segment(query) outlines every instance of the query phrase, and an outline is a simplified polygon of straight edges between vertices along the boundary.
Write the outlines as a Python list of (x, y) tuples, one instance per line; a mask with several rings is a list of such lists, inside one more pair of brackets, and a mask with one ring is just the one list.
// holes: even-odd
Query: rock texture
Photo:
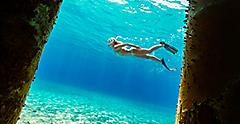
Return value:
[(239, 15), (240, 8), (238, 0), (190, 0), (190, 7), (186, 12), (188, 13), (187, 18), (187, 28), (185, 40), (186, 45), (184, 52), (184, 64), (182, 70), (182, 77), (180, 87), (178, 108), (177, 106), (176, 124), (235, 124), (239, 123), (238, 118), (240, 110), (240, 67), (240, 50), (240, 42), (239, 38), (240, 30), (240, 13)]
[(32, 80), (34, 80), (34, 75), (37, 68), (40, 57), (48, 36), (54, 24), (58, 10), (62, 1), (60, 0), (23, 0), (25, 1), (17, 0), (10, 1), (5, 1), (1, 3), (0, 12), (1, 17), (0, 22), (1, 26), (0, 33), (0, 124), (13, 124), (17, 122), (19, 115), (24, 104), (25, 99), (30, 87)]

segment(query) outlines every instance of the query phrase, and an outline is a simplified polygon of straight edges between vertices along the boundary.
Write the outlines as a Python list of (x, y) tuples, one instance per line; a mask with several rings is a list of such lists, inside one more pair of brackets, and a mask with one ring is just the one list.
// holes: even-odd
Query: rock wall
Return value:
[(187, 28), (185, 40), (186, 45), (184, 52), (184, 62), (182, 70), (182, 77), (180, 85), (179, 98), (176, 117), (176, 124), (238, 124), (238, 117), (240, 110), (240, 67), (240, 42), (239, 38), (240, 30), (240, 9), (238, 0), (189, 0), (190, 4), (189, 9), (185, 11), (188, 13), (187, 18)]
[(49, 34), (53, 27), (56, 17), (58, 11), (62, 0), (23, 0), (25, 1), (17, 0), (1, 2), (0, 13), (1, 17), (0, 22), (1, 26), (0, 33), (0, 124), (12, 124), (16, 123), (19, 118), (19, 115), (23, 106), (32, 81), (34, 79), (34, 75), (37, 68), (40, 57)]

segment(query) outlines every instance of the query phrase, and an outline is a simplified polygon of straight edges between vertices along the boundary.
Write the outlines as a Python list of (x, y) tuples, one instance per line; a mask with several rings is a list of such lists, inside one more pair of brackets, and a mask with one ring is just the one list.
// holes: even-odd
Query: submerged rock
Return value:
[(183, 66), (181, 83), (180, 87), (179, 102), (177, 109), (177, 114), (176, 123), (181, 124), (213, 124), (218, 123), (235, 124), (239, 123), (237, 119), (238, 113), (240, 110), (238, 99), (240, 96), (240, 86), (239, 88), (240, 80), (240, 60), (236, 58), (239, 51), (239, 42), (238, 38), (240, 25), (239, 1), (235, 0), (194, 0), (196, 1), (190, 0), (190, 5), (187, 18), (188, 19), (187, 23), (186, 42), (184, 53), (184, 64)]
[(17, 122), (20, 113), (30, 87), (31, 83), (34, 78), (35, 71), (36, 71), (41, 54), (50, 32), (54, 24), (58, 10), (62, 0), (52, 0), (48, 1), (44, 0), (39, 0), (35, 1), (29, 0), (25, 0), (24, 2), (17, 0), (10, 1), (6, 1), (1, 4), (1, 9), (0, 13), (1, 17), (1, 26), (0, 59), (0, 98), (0, 124), (13, 124)]

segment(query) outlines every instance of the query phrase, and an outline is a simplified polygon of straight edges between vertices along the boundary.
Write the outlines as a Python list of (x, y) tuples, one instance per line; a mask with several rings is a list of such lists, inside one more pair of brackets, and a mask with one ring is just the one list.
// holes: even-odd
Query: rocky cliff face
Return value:
[(184, 63), (182, 71), (182, 77), (180, 86), (179, 101), (177, 109), (176, 122), (178, 124), (231, 124), (238, 124), (238, 117), (240, 110), (239, 103), (240, 93), (240, 61), (239, 57), (240, 49), (239, 31), (240, 27), (239, 1), (235, 0), (190, 0), (190, 5), (189, 10), (185, 11), (188, 13), (187, 18), (187, 30), (185, 40), (186, 44), (184, 52)]
[(11, 1), (6, 1), (1, 3), (0, 16), (1, 14), (0, 45), (0, 124), (13, 124), (17, 122), (20, 112), (23, 106), (32, 81), (34, 79), (34, 75), (37, 68), (40, 57), (48, 36), (54, 24), (58, 10), (62, 1), (60, 0), (26, 0), (22, 1), (18, 0)]

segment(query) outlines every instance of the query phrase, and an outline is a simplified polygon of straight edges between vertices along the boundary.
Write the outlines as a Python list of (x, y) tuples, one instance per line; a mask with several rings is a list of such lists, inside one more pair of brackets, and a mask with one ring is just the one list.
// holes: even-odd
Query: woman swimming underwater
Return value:
[[(143, 58), (154, 60), (160, 62), (164, 67), (170, 71), (174, 71), (177, 69), (175, 68), (169, 68), (166, 64), (163, 58), (161, 59), (153, 55), (150, 55), (153, 51), (158, 49), (159, 48), (163, 47), (167, 50), (174, 54), (176, 54), (178, 50), (175, 48), (169, 45), (164, 42), (160, 42), (160, 44), (155, 45), (149, 48), (142, 48), (139, 46), (132, 44), (128, 43), (124, 43), (120, 41), (117, 40), (118, 37), (114, 38), (112, 37), (107, 40), (109, 41), (108, 46), (110, 46), (113, 50), (121, 55), (125, 56), (129, 55), (138, 57)], [(126, 47), (130, 47), (129, 49)]]

